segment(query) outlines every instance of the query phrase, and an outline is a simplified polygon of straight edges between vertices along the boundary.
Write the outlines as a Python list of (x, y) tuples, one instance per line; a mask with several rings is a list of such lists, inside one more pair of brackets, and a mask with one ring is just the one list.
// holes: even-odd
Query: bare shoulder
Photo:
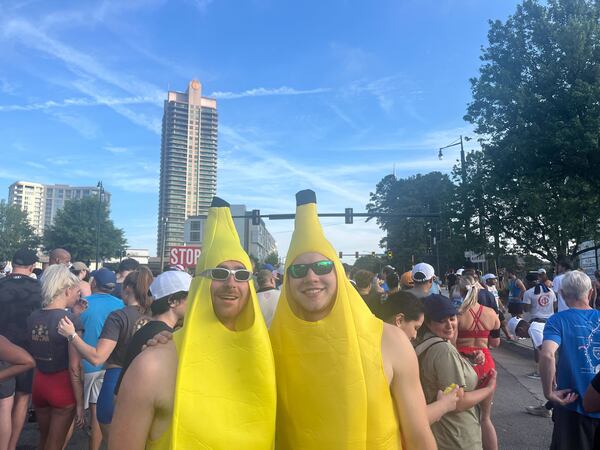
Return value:
[(396, 362), (404, 361), (414, 355), (414, 350), (408, 338), (404, 332), (397, 327), (390, 324), (384, 323), (384, 326), (382, 336), (382, 354), (384, 359), (384, 363), (389, 360), (394, 366)]
[(176, 348), (174, 343), (171, 341), (166, 344), (162, 344), (152, 347), (147, 348), (138, 355), (133, 361), (129, 367), (123, 379), (123, 383), (150, 392), (162, 391), (162, 388), (174, 382), (177, 370), (177, 365), (178, 361)]

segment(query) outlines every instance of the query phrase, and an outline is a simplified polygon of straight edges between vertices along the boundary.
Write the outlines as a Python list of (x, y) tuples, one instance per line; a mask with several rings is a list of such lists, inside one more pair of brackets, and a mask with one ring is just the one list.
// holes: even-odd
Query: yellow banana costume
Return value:
[[(217, 319), (213, 309), (210, 290), (211, 279), (197, 275), (192, 282), (188, 299), (188, 307), (183, 328), (174, 335), (179, 357), (173, 416), (168, 438), (164, 436), (154, 443), (149, 442), (147, 448), (166, 450), (221, 449), (272, 450), (275, 432), (276, 392), (274, 362), (267, 329), (259, 307), (254, 287), (250, 280), (249, 301), (237, 320), (235, 332), (228, 329)], [(196, 274), (230, 260), (241, 262), (248, 270), (252, 268), (250, 259), (241, 246), (231, 215), (228, 203), (215, 197), (209, 211), (203, 242), (203, 250), (196, 268)]]
[(401, 448), (401, 437), (387, 380), (384, 373), (381, 348), (383, 323), (373, 316), (360, 296), (347, 279), (336, 252), (324, 236), (317, 214), (315, 192), (309, 190), (298, 192), (295, 227), (286, 261), (286, 270), (300, 254), (311, 252), (320, 253), (333, 262), (337, 277), (337, 292), (334, 305), (328, 316), (316, 322), (307, 322), (297, 317), (290, 308), (291, 295), (288, 282), (284, 285), (270, 331), (276, 369), (278, 398), (276, 449), (284, 450), (384, 450)]

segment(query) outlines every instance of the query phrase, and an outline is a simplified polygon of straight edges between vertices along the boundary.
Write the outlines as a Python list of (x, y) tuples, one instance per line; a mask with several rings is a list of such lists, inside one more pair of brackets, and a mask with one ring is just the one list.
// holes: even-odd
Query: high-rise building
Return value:
[[(8, 204), (17, 205), (22, 210), (27, 213), (27, 217), (35, 232), (39, 236), (43, 235), (44, 229), (52, 224), (57, 212), (64, 207), (65, 201), (98, 195), (100, 190), (98, 187), (84, 186), (54, 185), (45, 185), (38, 183), (24, 181), (18, 181), (9, 186)], [(103, 191), (103, 202), (110, 204), (111, 193)]]
[[(45, 185), (45, 213), (44, 222), (46, 227), (52, 224), (58, 211), (64, 207), (65, 201), (77, 199), (81, 199), (86, 197), (99, 195), (100, 188), (95, 186), (73, 186), (58, 184), (54, 185)], [(103, 202), (110, 204), (110, 200), (111, 194), (103, 189)]]
[(45, 211), (44, 194), (44, 185), (35, 182), (19, 181), (9, 185), (8, 204), (17, 206), (27, 214), (27, 218), (35, 233), (41, 236), (44, 230), (44, 215)]
[(169, 91), (165, 101), (162, 126), (160, 180), (158, 220), (157, 253), (160, 257), (162, 251), (167, 258), (169, 248), (176, 245), (182, 245), (184, 241), (184, 224), (187, 217), (206, 214), (216, 190), (217, 172), (217, 128), (218, 120), (216, 100), (202, 97), (202, 86), (198, 80), (191, 80), (185, 93)]

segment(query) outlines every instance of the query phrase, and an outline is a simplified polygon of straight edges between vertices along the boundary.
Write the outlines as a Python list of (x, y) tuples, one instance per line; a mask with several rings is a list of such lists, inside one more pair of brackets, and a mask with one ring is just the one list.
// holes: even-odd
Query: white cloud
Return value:
[(70, 127), (76, 131), (82, 136), (87, 139), (94, 139), (99, 135), (99, 131), (97, 125), (88, 119), (80, 115), (74, 115), (68, 114), (61, 112), (49, 112), (50, 115), (66, 125)]
[(113, 154), (117, 154), (118, 155), (123, 154), (130, 153), (129, 149), (125, 147), (113, 146), (105, 146), (104, 149)]
[(17, 111), (30, 111), (43, 110), (76, 106), (105, 106), (128, 105), (151, 104), (159, 106), (162, 105), (164, 94), (161, 98), (148, 96), (112, 97), (84, 98), (70, 98), (58, 101), (50, 100), (43, 102), (27, 104), (0, 105), (0, 111), (12, 112)]
[(219, 99), (235, 99), (247, 97), (274, 96), (305, 95), (317, 94), (331, 91), (331, 88), (319, 88), (303, 90), (283, 86), (278, 88), (264, 88), (262, 87), (250, 89), (239, 93), (229, 92), (222, 92), (220, 91), (214, 92), (209, 96)]

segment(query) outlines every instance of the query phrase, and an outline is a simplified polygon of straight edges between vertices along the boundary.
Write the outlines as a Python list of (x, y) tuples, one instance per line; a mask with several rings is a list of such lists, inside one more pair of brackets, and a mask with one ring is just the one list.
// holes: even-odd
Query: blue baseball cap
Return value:
[(110, 290), (114, 289), (116, 285), (116, 277), (115, 273), (106, 268), (102, 268), (92, 272), (91, 275), (95, 282), (98, 287), (103, 289)]
[(423, 303), (424, 307), (426, 320), (431, 321), (440, 321), (448, 317), (454, 316), (458, 314), (458, 311), (449, 298), (440, 294), (431, 294), (423, 299)]

